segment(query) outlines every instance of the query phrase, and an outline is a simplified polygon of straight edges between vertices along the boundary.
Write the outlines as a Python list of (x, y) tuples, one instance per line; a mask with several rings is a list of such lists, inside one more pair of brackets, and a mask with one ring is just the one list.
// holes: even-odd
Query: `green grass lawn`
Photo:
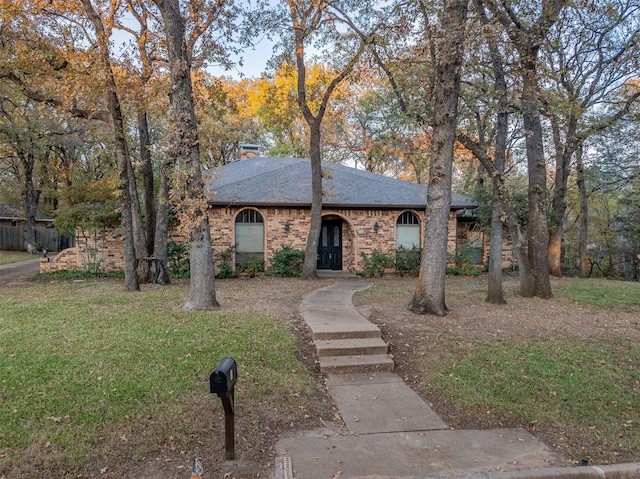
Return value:
[(621, 308), (626, 309), (640, 306), (640, 284), (636, 282), (615, 281), (603, 279), (591, 279), (565, 278), (555, 286), (555, 293), (578, 303), (590, 304), (610, 308)]
[(3, 265), (17, 262), (25, 260), (38, 258), (36, 256), (30, 255), (25, 252), (12, 251), (8, 251), (0, 250), (0, 265)]
[[(225, 355), (238, 360), (242, 396), (237, 413), (253, 424), (246, 445), (257, 444), (265, 426), (258, 410), (289, 425), (291, 413), (305, 403), (299, 398), (313, 395), (324, 386), (297, 358), (298, 344), (285, 321), (259, 312), (242, 313), (224, 309), (216, 312), (184, 312), (179, 308), (187, 293), (187, 286), (145, 287), (143, 293), (126, 293), (119, 281), (33, 283), (21, 288), (0, 288), (0, 477), (61, 477), (60, 470), (76, 478), (89, 457), (102, 457), (112, 449), (108, 438), (128, 444), (118, 461), (139, 461), (167, 445), (179, 451), (200, 451), (219, 427), (212, 411), (218, 401), (209, 393), (208, 376)], [(473, 415), (490, 407), (497, 420), (562, 427), (568, 437), (600, 437), (600, 444), (612, 444), (628, 458), (640, 461), (640, 344), (611, 334), (587, 341), (572, 336), (512, 341), (493, 339), (463, 342), (442, 330), (436, 343), (452, 361), (432, 361), (426, 366), (433, 372), (430, 388)], [(640, 284), (596, 280), (564, 280), (553, 289), (556, 295), (581, 303), (599, 301), (591, 307), (639, 311)], [(405, 306), (412, 288), (400, 293), (392, 282), (362, 293), (369, 304), (396, 300)], [(483, 300), (482, 281), (452, 281), (447, 294)], [(251, 281), (231, 281), (224, 286), (240, 289), (251, 299)], [(594, 446), (585, 442), (585, 455)]]
[[(0, 478), (9, 471), (34, 466), (34, 477), (44, 477), (37, 471), (75, 471), (86, 459), (93, 448), (116, 430), (118, 437), (132, 438), (128, 459), (139, 460), (170, 440), (186, 450), (198, 447), (195, 430), (207, 435), (215, 428), (211, 423), (217, 398), (209, 393), (209, 374), (224, 356), (231, 356), (238, 362), (243, 400), (239, 407), (277, 397), (279, 402), (291, 400), (320, 386), (303, 364), (296, 360), (297, 342), (284, 323), (273, 317), (255, 313), (205, 312), (184, 312), (178, 307), (188, 291), (185, 286), (151, 287), (138, 294), (124, 292), (121, 283), (87, 282), (75, 284), (52, 284), (0, 289)], [(194, 411), (194, 405), (201, 404), (204, 410)]]

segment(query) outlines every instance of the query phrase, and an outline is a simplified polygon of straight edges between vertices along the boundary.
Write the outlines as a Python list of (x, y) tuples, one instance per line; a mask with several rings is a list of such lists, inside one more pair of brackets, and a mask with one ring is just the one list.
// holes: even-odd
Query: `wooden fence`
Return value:
[[(50, 252), (57, 252), (70, 247), (74, 246), (74, 238), (66, 235), (60, 235), (54, 228), (36, 227), (35, 238), (36, 243)], [(27, 251), (26, 230), (25, 226), (10, 226), (0, 225), (0, 250), (23, 251)]]

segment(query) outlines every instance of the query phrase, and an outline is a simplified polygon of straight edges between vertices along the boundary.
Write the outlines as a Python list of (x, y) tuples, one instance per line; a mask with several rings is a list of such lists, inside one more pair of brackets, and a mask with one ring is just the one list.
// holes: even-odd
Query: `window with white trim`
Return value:
[(238, 265), (249, 260), (264, 259), (264, 221), (262, 215), (256, 210), (249, 209), (241, 211), (236, 217), (235, 222), (236, 263)]
[(399, 216), (396, 223), (396, 249), (402, 248), (411, 249), (415, 247), (420, 247), (420, 222), (418, 217), (414, 212), (406, 211)]

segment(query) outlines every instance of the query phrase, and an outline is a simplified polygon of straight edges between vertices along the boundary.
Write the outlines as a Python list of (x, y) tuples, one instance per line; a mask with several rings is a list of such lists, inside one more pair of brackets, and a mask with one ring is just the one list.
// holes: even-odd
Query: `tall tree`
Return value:
[(529, 181), (528, 191), (529, 205), (529, 213), (527, 234), (528, 240), (528, 255), (531, 268), (532, 278), (530, 291), (522, 291), (524, 296), (552, 297), (552, 293), (548, 265), (548, 229), (546, 209), (546, 167), (544, 151), (539, 85), (539, 51), (567, 1), (563, 0), (542, 0), (531, 5), (516, 1), (508, 2), (498, 2), (494, 0), (482, 0), (487, 8), (504, 28), (519, 56), (519, 67), (522, 84), (521, 103), (526, 150)]
[(212, 244), (201, 168), (199, 144), (191, 79), (191, 53), (187, 47), (186, 22), (180, 10), (179, 0), (154, 0), (163, 18), (172, 89), (170, 96), (173, 125), (173, 132), (171, 154), (176, 164), (184, 163), (184, 172), (178, 179), (177, 195), (182, 204), (182, 221), (188, 232), (191, 274), (189, 297), (183, 305), (184, 309), (212, 310), (218, 308), (215, 288)]
[(91, 0), (81, 0), (84, 11), (92, 25), (96, 36), (96, 48), (105, 73), (106, 91), (108, 110), (111, 116), (111, 125), (113, 130), (115, 151), (120, 170), (121, 194), (122, 201), (121, 214), (121, 224), (123, 235), (125, 282), (125, 288), (130, 291), (139, 291), (139, 286), (137, 278), (137, 266), (134, 239), (130, 174), (132, 167), (125, 131), (124, 119), (119, 98), (112, 62), (109, 51), (109, 44), (110, 30), (113, 25), (113, 17), (117, 12), (111, 11), (112, 16), (108, 17), (109, 25), (109, 32), (105, 27), (103, 20), (94, 7)]
[(438, 45), (438, 57), (436, 65), (436, 84), (434, 92), (434, 102), (433, 133), (430, 150), (431, 161), (427, 194), (427, 201), (421, 265), (415, 293), (408, 308), (415, 313), (442, 316), (447, 315), (447, 307), (445, 301), (445, 284), (449, 213), (450, 215), (452, 170), (457, 114), (464, 46), (466, 20), (469, 0), (451, 0), (445, 2), (441, 24), (441, 38)]
[(0, 167), (18, 181), (20, 194), (26, 218), (26, 240), (28, 249), (35, 248), (36, 240), (36, 218), (42, 190), (37, 184), (37, 172), (48, 160), (53, 150), (52, 136), (58, 134), (64, 134), (62, 129), (58, 128), (54, 119), (47, 112), (48, 108), (40, 109), (34, 102), (24, 98), (15, 88), (0, 88), (0, 94), (3, 98), (0, 102), (0, 143), (3, 147), (0, 153)]
[[(567, 207), (566, 202), (569, 175), (572, 169), (572, 161), (578, 149), (590, 136), (598, 133), (623, 118), (640, 95), (640, 91), (615, 98), (617, 91), (624, 91), (626, 82), (637, 74), (636, 63), (638, 52), (637, 37), (640, 32), (640, 3), (636, 1), (593, 4), (589, 9), (577, 8), (567, 9), (557, 28), (550, 34), (541, 58), (546, 69), (545, 76), (551, 81), (552, 89), (542, 93), (546, 115), (550, 121), (555, 152), (555, 177), (549, 224), (549, 268), (552, 276), (562, 276), (562, 241)], [(607, 114), (596, 113), (605, 109)]]
[[(138, 271), (141, 280), (167, 285), (170, 281), (167, 264), (167, 248), (169, 232), (169, 213), (170, 209), (169, 190), (170, 183), (166, 176), (171, 171), (167, 164), (169, 158), (165, 156), (159, 169), (160, 178), (156, 206), (154, 170), (154, 159), (152, 155), (152, 138), (149, 121), (149, 85), (160, 61), (159, 33), (153, 29), (156, 24), (148, 2), (141, 0), (127, 0), (126, 7), (129, 17), (126, 21), (119, 20), (115, 27), (132, 36), (135, 41), (135, 48), (129, 60), (129, 52), (125, 49), (121, 55), (127, 59), (128, 67), (125, 80), (130, 87), (125, 90), (134, 106), (137, 125), (142, 193), (142, 202), (144, 209), (144, 235), (142, 228), (142, 214), (133, 217), (140, 219), (140, 230), (136, 237), (138, 245), (143, 238), (145, 244), (144, 248), (140, 245), (136, 247), (138, 258)], [(138, 23), (135, 29), (131, 17)], [(132, 170), (131, 181), (136, 180)]]
[[(313, 2), (302, 0), (288, 0), (297, 75), (297, 101), (309, 129), (309, 151), (312, 181), (312, 198), (310, 227), (306, 245), (302, 276), (303, 280), (317, 278), (317, 255), (322, 219), (322, 203), (321, 126), (328, 107), (329, 101), (336, 88), (353, 70), (364, 50), (365, 39), (352, 32), (345, 34), (340, 30), (349, 24), (341, 8), (350, 6), (331, 1)], [(337, 73), (320, 96), (316, 110), (312, 110), (313, 100), (307, 89), (307, 60), (304, 55), (307, 43), (313, 39), (314, 35), (320, 35), (329, 38), (340, 39), (348, 45), (355, 41), (357, 45), (355, 52), (347, 56), (341, 66), (336, 68)]]
[[(138, 62), (132, 61), (130, 70), (127, 72), (132, 79), (134, 100), (138, 130), (139, 152), (141, 166), (142, 188), (142, 196), (146, 223), (144, 231), (145, 247), (145, 256), (152, 256), (154, 249), (156, 222), (156, 213), (154, 193), (154, 179), (151, 136), (149, 126), (149, 117), (147, 109), (146, 90), (154, 71), (154, 61), (157, 57), (155, 36), (150, 26), (152, 16), (146, 3), (141, 0), (127, 0), (126, 5), (127, 11), (131, 17), (135, 19), (138, 25), (137, 29), (132, 28), (125, 22), (119, 21), (115, 27), (131, 34), (135, 40)], [(169, 278), (166, 272), (166, 262), (161, 261), (162, 271), (160, 275), (160, 282), (168, 282)], [(131, 75), (132, 71), (137, 75)]]
[[(494, 32), (489, 27), (490, 23), (487, 17), (484, 6), (480, 0), (474, 0), (473, 3), (483, 32), (488, 33), (479, 39), (486, 41), (486, 48), (479, 48), (478, 51), (488, 53), (491, 67), (491, 73), (485, 73), (480, 65), (484, 63), (481, 57), (474, 61), (471, 68), (476, 71), (480, 69), (480, 74), (468, 80), (470, 93), (464, 103), (470, 111), (470, 125), (475, 131), (476, 140), (472, 139), (468, 132), (458, 132), (458, 140), (474, 154), (489, 174), (492, 184), (492, 210), (491, 215), (487, 302), (500, 304), (505, 302), (502, 285), (502, 253), (503, 209), (511, 209), (507, 202), (506, 189), (504, 182), (509, 131), (509, 119), (512, 108), (510, 104), (512, 96), (508, 88), (504, 62), (504, 55), (500, 50)], [(528, 263), (522, 262), (521, 241), (517, 224), (513, 225), (509, 222), (516, 255), (518, 260), (521, 283), (529, 278)], [(487, 124), (486, 116), (495, 117), (493, 128)], [(513, 211), (507, 211), (507, 218), (517, 218)], [(486, 85), (486, 75), (492, 80), (493, 86)], [(489, 104), (484, 109), (477, 104)], [(489, 87), (492, 93), (487, 95)], [(493, 149), (493, 159), (490, 153)], [(483, 115), (482, 110), (487, 110)]]

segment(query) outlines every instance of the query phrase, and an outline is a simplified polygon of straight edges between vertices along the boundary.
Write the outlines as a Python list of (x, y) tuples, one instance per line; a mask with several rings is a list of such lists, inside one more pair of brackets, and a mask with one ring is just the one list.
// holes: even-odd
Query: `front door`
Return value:
[(342, 270), (342, 221), (323, 221), (322, 224), (318, 252), (318, 256), (317, 269)]

